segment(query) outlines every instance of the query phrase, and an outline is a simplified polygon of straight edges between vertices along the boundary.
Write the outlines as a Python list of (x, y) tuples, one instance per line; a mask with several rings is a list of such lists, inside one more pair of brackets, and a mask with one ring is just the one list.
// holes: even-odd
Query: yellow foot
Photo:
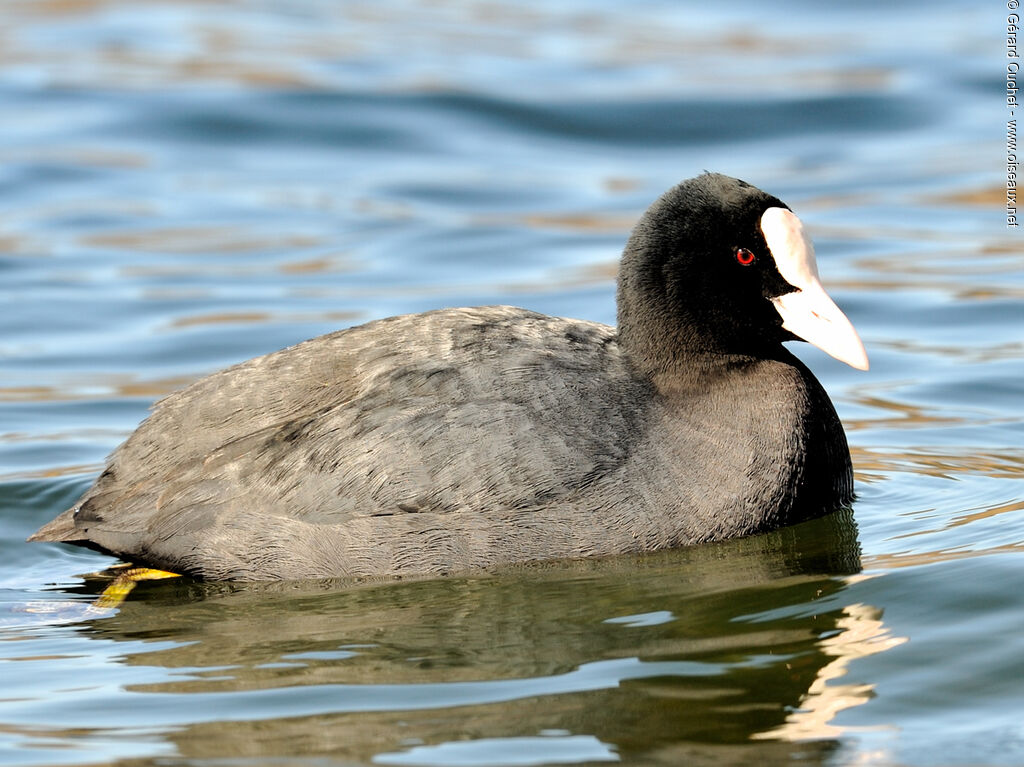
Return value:
[(112, 609), (117, 607), (123, 602), (139, 581), (163, 579), (181, 577), (180, 574), (167, 571), (129, 565), (116, 567), (121, 571), (99, 597), (92, 607), (99, 609)]

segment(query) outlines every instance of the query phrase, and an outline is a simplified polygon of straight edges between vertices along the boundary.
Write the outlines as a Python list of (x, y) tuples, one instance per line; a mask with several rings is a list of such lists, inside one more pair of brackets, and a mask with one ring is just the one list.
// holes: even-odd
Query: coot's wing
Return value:
[(483, 307), (395, 317), (327, 335), (214, 374), (159, 402), (153, 413), (110, 458), (106, 470), (74, 508), (42, 530), (36, 539), (84, 543), (127, 557), (145, 557), (166, 541), (211, 538), (265, 515), (338, 526), (358, 517), (461, 510), (525, 509), (551, 502), (583, 488), (621, 464), (630, 450), (647, 394), (628, 371), (608, 326), (545, 316), (509, 307)]

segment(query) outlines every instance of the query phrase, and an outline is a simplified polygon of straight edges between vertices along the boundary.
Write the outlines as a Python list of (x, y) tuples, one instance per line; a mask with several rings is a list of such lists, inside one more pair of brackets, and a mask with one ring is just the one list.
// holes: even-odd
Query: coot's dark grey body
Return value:
[[(167, 398), (110, 458), (106, 469), (80, 501), (33, 537), (88, 545), (138, 563), (216, 580), (445, 573), (531, 560), (647, 551), (761, 532), (825, 513), (852, 501), (852, 476), (847, 441), (828, 397), (809, 370), (780, 345), (791, 337), (770, 302), (775, 294), (795, 290), (780, 275), (756, 224), (765, 210), (783, 203), (734, 179), (708, 174), (668, 192), (639, 223), (624, 255), (619, 288), (619, 329), (502, 306), (444, 310), (386, 319), (330, 334), (221, 371)], [(733, 261), (737, 245), (758, 253), (760, 276)]]

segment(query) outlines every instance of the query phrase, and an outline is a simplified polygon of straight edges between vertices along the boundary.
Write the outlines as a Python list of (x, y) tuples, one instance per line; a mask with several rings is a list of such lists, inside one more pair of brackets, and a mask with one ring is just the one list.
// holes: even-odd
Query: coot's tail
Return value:
[(64, 542), (77, 543), (84, 542), (81, 530), (77, 529), (74, 523), (74, 517), (75, 507), (65, 511), (31, 535), (26, 541)]

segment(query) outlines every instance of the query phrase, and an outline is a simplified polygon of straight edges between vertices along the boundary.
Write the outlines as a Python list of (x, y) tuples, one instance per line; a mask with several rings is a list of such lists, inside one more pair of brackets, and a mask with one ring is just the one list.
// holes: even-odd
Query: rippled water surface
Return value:
[[(245, 765), (844, 764), (1024, 764), (1024, 336), (1024, 262), (1021, 236), (1004, 225), (1005, 8), (1000, 2), (760, 3), (424, 1), (228, 0), (162, 2), (7, 0), (0, 40), (0, 762), (7, 764)], [(813, 230), (825, 283), (862, 333), (873, 362), (869, 374), (847, 368), (801, 343), (797, 349), (829, 390), (849, 431), (860, 495), (853, 511), (765, 536), (649, 557), (545, 566), (480, 577), (379, 584), (212, 585), (180, 580), (141, 584), (119, 610), (93, 605), (110, 557), (22, 539), (74, 499), (156, 398), (225, 365), (363, 320), (445, 306), (510, 303), (553, 314), (614, 322), (614, 265), (633, 220), (663, 189), (706, 168), (740, 176), (786, 199)]]

